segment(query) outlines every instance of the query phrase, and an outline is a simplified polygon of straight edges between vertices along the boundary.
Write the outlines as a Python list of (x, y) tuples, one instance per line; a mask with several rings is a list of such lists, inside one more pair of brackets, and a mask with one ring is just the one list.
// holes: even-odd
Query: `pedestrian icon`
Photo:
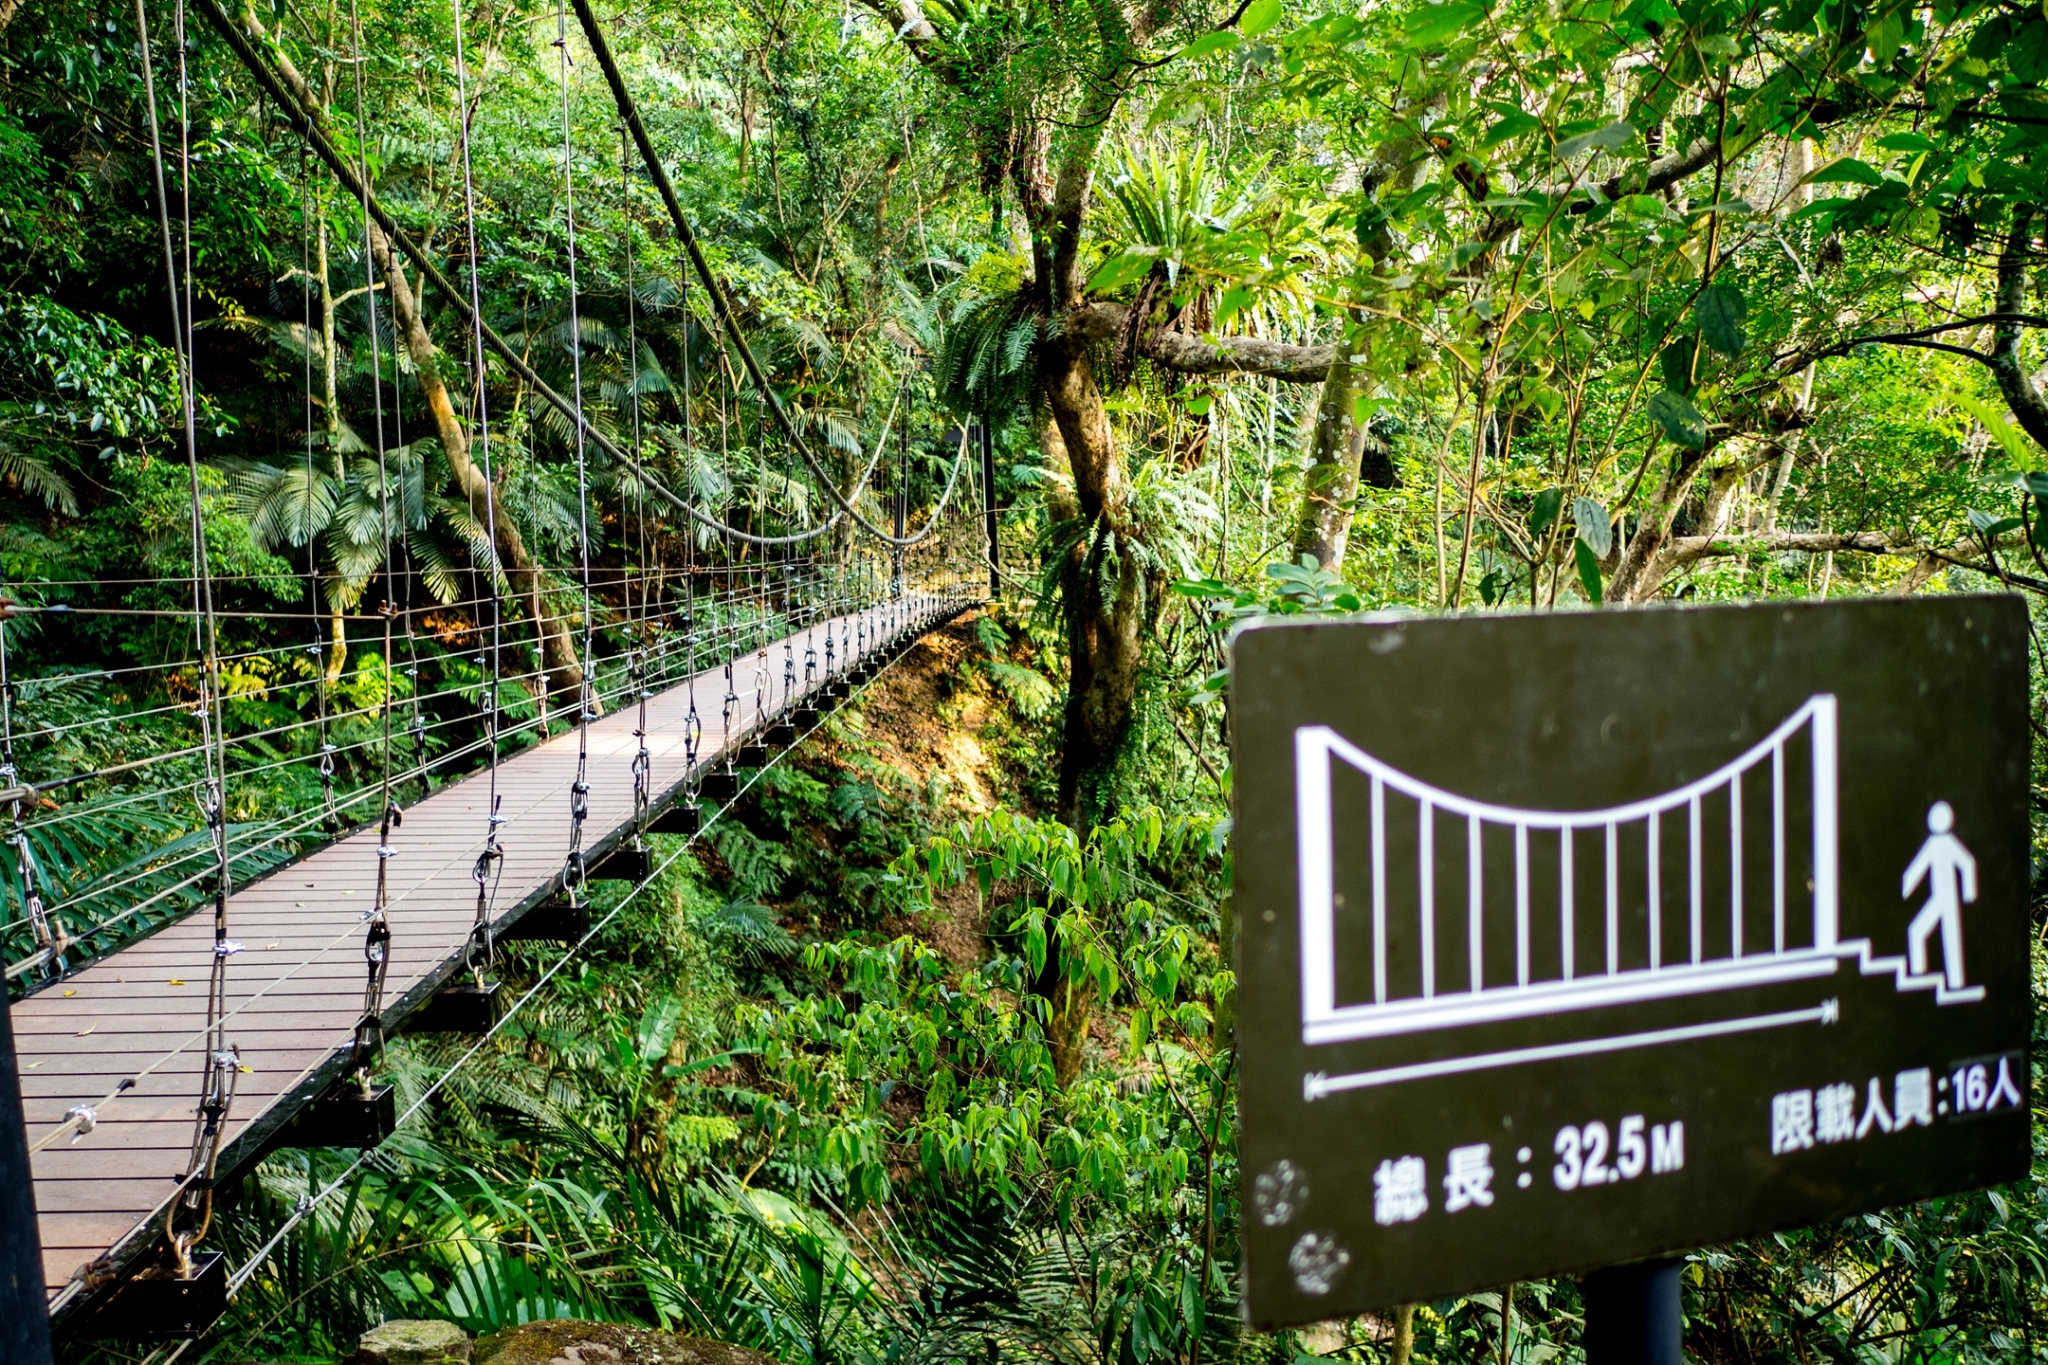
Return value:
[(1947, 986), (1954, 991), (1964, 987), (1962, 904), (1975, 901), (1978, 893), (1976, 859), (1953, 831), (1954, 813), (1947, 801), (1937, 801), (1929, 808), (1926, 819), (1929, 835), (1902, 877), (1902, 897), (1910, 898), (1924, 880), (1929, 897), (1908, 928), (1909, 968), (1914, 976), (1928, 975), (1927, 942), (1938, 928), (1941, 934), (1943, 965)]

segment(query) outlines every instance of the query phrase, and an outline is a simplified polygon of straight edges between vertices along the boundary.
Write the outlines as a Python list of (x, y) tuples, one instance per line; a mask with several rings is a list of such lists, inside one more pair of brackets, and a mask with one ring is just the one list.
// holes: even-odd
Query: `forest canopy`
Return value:
[[(805, 1365), (863, 1361), (1545, 1360), (1579, 1351), (1579, 1290), (1563, 1279), (1267, 1337), (1239, 1325), (1228, 635), (1269, 616), (1613, 610), (1663, 603), (1996, 591), (2048, 603), (2048, 27), (2040, 5), (1840, 0), (907, 0), (537, 3), (532, 0), (0, 0), (0, 558), (8, 777), (46, 787), (15, 803), (4, 956), (17, 994), (205, 905), (213, 869), (243, 882), (486, 764), (765, 642), (806, 612), (940, 583), (982, 597), (695, 836), (651, 834), (662, 871), (642, 888), (593, 887), (603, 926), (576, 955), (508, 945), (498, 967), (532, 1002), (482, 1050), (430, 1035), (391, 1039), (374, 1061), (412, 1115), (378, 1153), (281, 1149), (252, 1167), (214, 1235), (255, 1269), (196, 1359), (340, 1359), (382, 1317), (446, 1317), (478, 1332), (565, 1315), (697, 1332)], [(2026, 1182), (1692, 1256), (1685, 1273), (1689, 1349), (1701, 1360), (2008, 1360), (2048, 1353), (2047, 1165)]]

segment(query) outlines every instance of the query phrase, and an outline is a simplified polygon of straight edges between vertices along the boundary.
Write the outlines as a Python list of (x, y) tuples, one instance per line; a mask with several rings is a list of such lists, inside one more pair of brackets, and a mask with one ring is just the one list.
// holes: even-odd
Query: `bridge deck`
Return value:
[[(31, 1156), (47, 1284), (56, 1296), (87, 1266), (108, 1257), (115, 1267), (150, 1250), (187, 1162), (198, 1092), (212, 935), (211, 915), (195, 913), (12, 1005), (29, 1144), (62, 1130), (74, 1105), (95, 1105), (98, 1124), (91, 1133), (57, 1140)], [(377, 831), (370, 826), (234, 891), (228, 906), (229, 935), (246, 949), (229, 960), (229, 1035), (245, 1062), (219, 1163), (224, 1176), (252, 1164), (281, 1125), (343, 1072), (363, 1000), (363, 918), (374, 896)], [(393, 1032), (458, 970), (476, 909), (471, 868), (484, 842), (488, 787), (480, 772), (446, 786), (406, 810), (389, 872), (392, 938), (384, 1020)], [(557, 891), (570, 843), (569, 804), (579, 741), (573, 728), (499, 764), (497, 782), (506, 818), (495, 922), (503, 928)], [(624, 707), (590, 726), (585, 849), (592, 861), (632, 835), (636, 707)], [(748, 678), (756, 653), (734, 664), (739, 703), (729, 737), (723, 730), (724, 665), (695, 675), (700, 773), (756, 729), (783, 702), (781, 641), (769, 647), (762, 691), (756, 696)], [(687, 680), (648, 701), (654, 812), (681, 795), (685, 778), (684, 722), (692, 695)], [(814, 625), (793, 637), (800, 671), (806, 641), (816, 644), (823, 687), (824, 631), (868, 623), (870, 660), (956, 611), (948, 600), (926, 593), (897, 604), (901, 633), (875, 629), (891, 608), (884, 606)]]

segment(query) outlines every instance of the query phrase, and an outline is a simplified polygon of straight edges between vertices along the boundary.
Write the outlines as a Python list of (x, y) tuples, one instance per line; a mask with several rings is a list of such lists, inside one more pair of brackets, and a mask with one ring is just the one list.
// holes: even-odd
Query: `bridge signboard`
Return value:
[(1270, 625), (1241, 632), (1232, 647), (1243, 1191), (1248, 1313), (1255, 1327), (1282, 1326), (1609, 1264), (2022, 1177), (2029, 1164), (2027, 621), (2017, 598), (1971, 598)]

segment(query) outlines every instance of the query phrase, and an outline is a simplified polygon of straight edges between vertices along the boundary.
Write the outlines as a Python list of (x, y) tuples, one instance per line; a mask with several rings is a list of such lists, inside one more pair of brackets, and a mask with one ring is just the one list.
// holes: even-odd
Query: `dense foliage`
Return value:
[[(1579, 1351), (1579, 1292), (1562, 1280), (1268, 1337), (1238, 1325), (1227, 630), (1267, 614), (1588, 609), (1658, 601), (2000, 590), (2048, 598), (2047, 17), (2005, 0), (1388, 0), (1381, 4), (862, 0), (839, 7), (655, 0), (602, 15), (683, 204), (780, 401), (841, 490), (883, 455), (891, 472), (857, 499), (872, 521), (935, 511), (972, 422), (994, 430), (1004, 599), (921, 649), (690, 843), (658, 835), (659, 878), (597, 895), (607, 926), (581, 953), (508, 947), (506, 975), (540, 990), (487, 1050), (398, 1039), (380, 1065), (418, 1115), (377, 1153), (278, 1152), (240, 1186), (216, 1236), (238, 1263), (266, 1248), (228, 1318), (188, 1359), (337, 1359), (380, 1316), (446, 1316), (476, 1330), (556, 1315), (637, 1320), (756, 1346), (793, 1365), (1054, 1358), (1114, 1365), (1341, 1356), (1539, 1363)], [(516, 748), (564, 719), (587, 611), (604, 702), (762, 635), (795, 604), (869, 593), (893, 567), (842, 525), (803, 551), (753, 549), (678, 516), (465, 327), (462, 300), (391, 278), (355, 199), (199, 10), (0, 0), (0, 580), (20, 613), (4, 623), (9, 762), (25, 781), (71, 780), (22, 805), (1, 937), (16, 989), (195, 907), (210, 874), (192, 528), (196, 508), (221, 629), (228, 841), (242, 879), (373, 815), (386, 770), (407, 801), (481, 762), (492, 678)], [(814, 529), (832, 506), (748, 382), (568, 13), (526, 2), (261, 4), (225, 16), (524, 362), (695, 507), (761, 536)], [(2048, 1356), (2048, 1156), (2025, 1183), (1694, 1255), (1685, 1276), (1689, 1348), (1700, 1360), (2007, 1360)], [(194, 448), (189, 462), (165, 232), (189, 259)], [(21, 875), (31, 863), (64, 949), (39, 946)], [(135, 1358), (126, 1345), (71, 1343), (70, 1358)]]

